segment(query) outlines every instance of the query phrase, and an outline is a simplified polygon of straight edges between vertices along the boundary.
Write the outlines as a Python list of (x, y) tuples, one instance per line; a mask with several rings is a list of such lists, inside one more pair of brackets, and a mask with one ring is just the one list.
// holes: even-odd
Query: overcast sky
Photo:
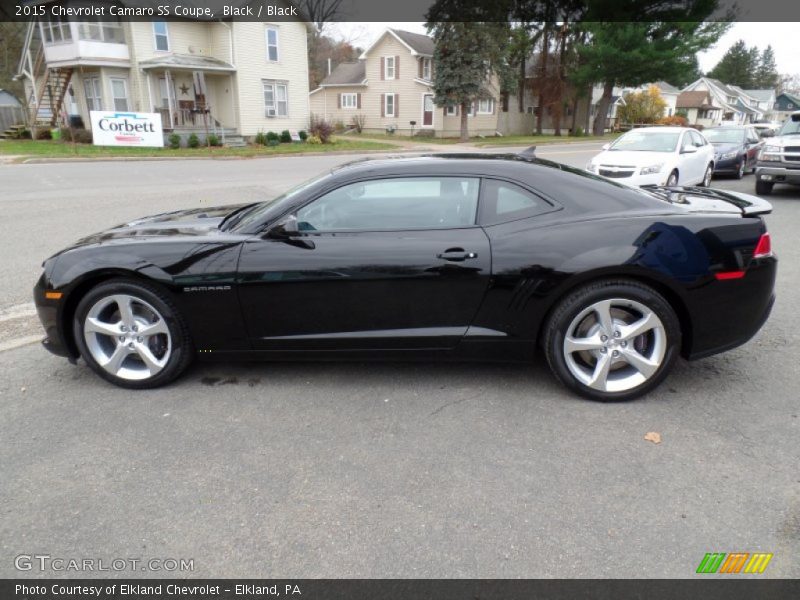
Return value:
[[(797, 23), (789, 22), (778, 23), (760, 22), (742, 22), (734, 24), (731, 28), (712, 49), (699, 55), (700, 68), (704, 71), (711, 70), (733, 43), (743, 38), (748, 46), (756, 46), (763, 50), (770, 43), (775, 52), (778, 70), (782, 74), (791, 74), (800, 72), (797, 60), (800, 48), (800, 31)], [(388, 26), (413, 32), (427, 33), (423, 23), (349, 23), (337, 23), (331, 26), (333, 32), (359, 46), (366, 47)]]

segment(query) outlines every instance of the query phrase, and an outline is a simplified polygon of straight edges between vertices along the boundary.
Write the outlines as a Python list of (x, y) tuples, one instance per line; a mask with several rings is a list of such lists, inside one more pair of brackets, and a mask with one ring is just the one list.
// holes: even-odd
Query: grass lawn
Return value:
[[(479, 147), (486, 146), (534, 145), (552, 143), (563, 143), (609, 141), (616, 139), (619, 134), (608, 134), (600, 137), (594, 136), (573, 137), (565, 135), (561, 136), (547, 135), (534, 135), (524, 136), (520, 135), (489, 137), (471, 137), (468, 143)], [(449, 145), (461, 143), (459, 138), (411, 137), (386, 134), (366, 134), (349, 134), (346, 139), (396, 140), (406, 142), (414, 142), (420, 144), (434, 144)]]
[(332, 143), (321, 145), (314, 145), (302, 143), (282, 144), (275, 146), (250, 146), (242, 148), (211, 148), (203, 147), (194, 149), (188, 148), (173, 149), (169, 148), (133, 148), (96, 146), (89, 144), (75, 144), (44, 140), (39, 141), (25, 140), (0, 140), (0, 155), (19, 155), (29, 157), (57, 157), (61, 158), (76, 157), (190, 157), (253, 157), (318, 152), (373, 150), (389, 150), (397, 148), (391, 144), (366, 140), (334, 138)]

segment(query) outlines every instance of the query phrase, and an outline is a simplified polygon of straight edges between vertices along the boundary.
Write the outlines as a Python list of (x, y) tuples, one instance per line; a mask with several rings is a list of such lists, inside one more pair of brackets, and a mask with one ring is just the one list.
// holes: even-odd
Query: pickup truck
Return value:
[(757, 195), (769, 195), (772, 191), (774, 184), (781, 183), (800, 186), (800, 111), (796, 111), (787, 119), (774, 136), (766, 137), (766, 142), (760, 153), (755, 169), (756, 186), (755, 190)]

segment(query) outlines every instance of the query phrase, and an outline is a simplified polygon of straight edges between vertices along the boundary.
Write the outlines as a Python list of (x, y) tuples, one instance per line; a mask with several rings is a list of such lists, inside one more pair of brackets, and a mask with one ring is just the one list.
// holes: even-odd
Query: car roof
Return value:
[(640, 133), (649, 133), (654, 132), (658, 133), (671, 132), (680, 132), (694, 130), (693, 128), (676, 126), (660, 126), (656, 127), (644, 127), (631, 129), (627, 133), (635, 132)]

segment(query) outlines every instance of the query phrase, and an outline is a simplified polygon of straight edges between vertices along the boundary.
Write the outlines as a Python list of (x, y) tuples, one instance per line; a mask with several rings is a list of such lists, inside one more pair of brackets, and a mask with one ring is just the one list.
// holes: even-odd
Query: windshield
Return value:
[(611, 151), (638, 151), (661, 152), (671, 152), (675, 151), (680, 136), (680, 132), (649, 132), (640, 130), (636, 130), (628, 133), (622, 136), (615, 141), (609, 149)]
[(708, 141), (713, 144), (718, 143), (731, 143), (733, 144), (742, 143), (744, 136), (744, 129), (738, 128), (714, 128), (710, 129), (706, 129), (703, 133)]
[(275, 198), (258, 203), (240, 213), (233, 215), (229, 222), (224, 224), (224, 229), (230, 229), (237, 228), (241, 229), (246, 228), (263, 220), (271, 209), (283, 201), (288, 200), (312, 186), (325, 179), (331, 176), (331, 172), (326, 172), (321, 175), (317, 176), (302, 183)]
[(778, 136), (789, 135), (793, 135), (800, 134), (800, 114), (795, 114), (785, 121), (783, 125), (780, 129), (777, 134)]

